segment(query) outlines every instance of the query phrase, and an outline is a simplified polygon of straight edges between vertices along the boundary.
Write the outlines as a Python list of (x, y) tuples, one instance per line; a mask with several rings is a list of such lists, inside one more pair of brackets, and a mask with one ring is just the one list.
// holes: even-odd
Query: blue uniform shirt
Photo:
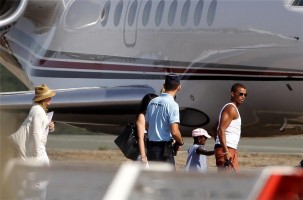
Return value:
[(171, 95), (166, 93), (162, 93), (157, 97), (151, 100), (147, 108), (146, 116), (146, 120), (149, 124), (148, 135), (150, 141), (170, 141), (172, 140), (172, 136), (170, 130), (170, 125), (173, 123), (180, 123), (179, 110), (179, 106)]

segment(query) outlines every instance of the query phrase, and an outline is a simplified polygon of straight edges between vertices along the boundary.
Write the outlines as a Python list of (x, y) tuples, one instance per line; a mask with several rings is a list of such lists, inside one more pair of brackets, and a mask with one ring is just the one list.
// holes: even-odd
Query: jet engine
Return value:
[(1, 36), (6, 33), (13, 24), (21, 17), (24, 12), (28, 2), (28, 0), (1, 0), (0, 9), (0, 30)]

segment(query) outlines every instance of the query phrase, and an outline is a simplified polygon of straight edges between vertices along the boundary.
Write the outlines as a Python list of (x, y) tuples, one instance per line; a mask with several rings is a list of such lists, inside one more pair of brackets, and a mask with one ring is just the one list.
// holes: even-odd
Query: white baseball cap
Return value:
[(203, 136), (208, 137), (206, 138), (211, 138), (211, 137), (206, 130), (205, 130), (201, 128), (196, 128), (198, 129), (194, 129), (192, 132), (192, 137)]

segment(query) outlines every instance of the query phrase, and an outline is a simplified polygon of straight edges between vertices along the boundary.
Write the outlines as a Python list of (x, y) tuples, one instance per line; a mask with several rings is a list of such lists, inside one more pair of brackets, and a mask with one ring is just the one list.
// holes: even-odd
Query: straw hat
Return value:
[(34, 102), (36, 102), (52, 97), (56, 95), (56, 92), (52, 90), (50, 90), (46, 84), (41, 84), (43, 85), (39, 85), (35, 87), (35, 97), (33, 99)]

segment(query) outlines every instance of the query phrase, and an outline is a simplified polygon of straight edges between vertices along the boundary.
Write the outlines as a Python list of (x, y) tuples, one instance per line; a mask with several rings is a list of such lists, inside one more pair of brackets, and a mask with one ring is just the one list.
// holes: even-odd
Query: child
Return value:
[(200, 172), (202, 173), (207, 171), (207, 160), (206, 156), (214, 155), (214, 151), (206, 151), (205, 148), (205, 143), (207, 139), (212, 137), (207, 133), (207, 131), (201, 128), (197, 128), (192, 131), (192, 136), (194, 140), (194, 141), (193, 145), (188, 149), (188, 155), (186, 165), (186, 171), (191, 171)]

